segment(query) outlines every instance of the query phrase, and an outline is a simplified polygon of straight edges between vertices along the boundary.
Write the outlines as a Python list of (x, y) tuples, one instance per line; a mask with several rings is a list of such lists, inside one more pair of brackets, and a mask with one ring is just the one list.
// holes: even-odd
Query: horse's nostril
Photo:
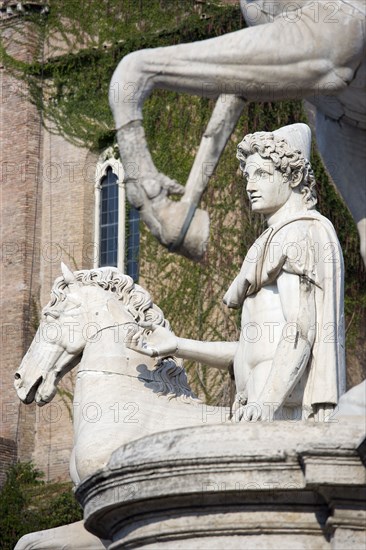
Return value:
[(18, 373), (14, 373), (16, 374), (14, 376), (15, 380), (19, 380), (21, 377), (22, 376)]

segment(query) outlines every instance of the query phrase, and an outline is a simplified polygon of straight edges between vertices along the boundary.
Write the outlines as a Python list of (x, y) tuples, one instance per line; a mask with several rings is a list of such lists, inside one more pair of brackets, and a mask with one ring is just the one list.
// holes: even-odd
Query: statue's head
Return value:
[[(259, 199), (260, 191), (254, 189), (260, 185), (267, 185), (266, 180), (271, 188), (266, 189), (266, 194), (271, 190), (271, 195), (267, 200), (272, 200), (279, 205), (294, 193), (301, 195), (303, 205), (308, 209), (313, 208), (317, 201), (315, 187), (315, 178), (309, 161), (311, 140), (310, 128), (304, 124), (294, 124), (272, 132), (258, 132), (246, 135), (238, 146), (237, 153), (241, 168), (248, 181), (248, 186), (252, 185), (254, 195), (250, 197), (253, 209), (266, 214), (266, 210), (262, 208), (263, 200)], [(249, 184), (250, 178), (253, 183)], [(250, 195), (250, 188), (247, 193)]]

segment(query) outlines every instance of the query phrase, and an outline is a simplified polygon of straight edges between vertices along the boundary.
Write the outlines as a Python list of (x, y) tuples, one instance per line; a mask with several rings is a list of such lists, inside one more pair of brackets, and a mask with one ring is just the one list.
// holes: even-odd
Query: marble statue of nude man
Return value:
[(242, 308), (240, 342), (205, 342), (181, 338), (160, 327), (153, 327), (148, 336), (141, 330), (132, 335), (128, 345), (146, 355), (161, 357), (172, 355), (221, 369), (233, 369), (236, 387), (233, 421), (282, 419), (289, 420), (313, 418), (320, 420), (329, 418), (345, 388), (343, 301), (343, 261), (340, 246), (331, 222), (315, 210), (316, 198), (314, 175), (309, 161), (311, 141), (310, 128), (304, 124), (294, 124), (272, 132), (259, 132), (247, 135), (239, 145), (237, 155), (246, 182), (246, 189), (252, 210), (265, 216), (268, 227), (248, 251), (240, 271), (225, 295), (224, 302), (228, 307)]

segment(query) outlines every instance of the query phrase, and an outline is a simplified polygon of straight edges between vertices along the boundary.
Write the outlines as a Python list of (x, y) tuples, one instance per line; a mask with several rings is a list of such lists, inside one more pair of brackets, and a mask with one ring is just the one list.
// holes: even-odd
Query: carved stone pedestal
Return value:
[(349, 417), (333, 423), (276, 422), (270, 423), (205, 425), (155, 434), (121, 447), (113, 453), (108, 466), (83, 482), (77, 490), (77, 496), (84, 508), (86, 528), (99, 537), (111, 540), (109, 550), (140, 548), (169, 550), (178, 549), (275, 549), (288, 550), (305, 549), (362, 550), (366, 547), (365, 514), (365, 417)]

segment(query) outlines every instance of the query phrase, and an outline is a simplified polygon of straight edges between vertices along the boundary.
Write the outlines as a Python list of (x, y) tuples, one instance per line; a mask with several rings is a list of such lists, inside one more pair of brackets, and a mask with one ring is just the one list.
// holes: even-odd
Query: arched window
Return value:
[(139, 262), (140, 240), (140, 216), (139, 211), (132, 206), (128, 204), (128, 219), (127, 228), (126, 251), (126, 273), (132, 277), (134, 281), (137, 281), (139, 277)]
[(139, 212), (133, 207), (126, 203), (123, 166), (119, 160), (114, 157), (114, 148), (109, 148), (103, 155), (97, 165), (95, 185), (95, 242), (98, 253), (95, 258), (94, 267), (112, 266), (117, 267), (123, 272), (128, 274), (137, 282), (139, 274), (139, 243), (140, 239), (139, 222)]
[(118, 215), (119, 211), (118, 198), (119, 192), (118, 179), (117, 175), (113, 172), (111, 167), (108, 166), (106, 175), (101, 179), (101, 197), (99, 219), (100, 236), (99, 257), (99, 267), (109, 266), (113, 266), (117, 267), (118, 263)]

